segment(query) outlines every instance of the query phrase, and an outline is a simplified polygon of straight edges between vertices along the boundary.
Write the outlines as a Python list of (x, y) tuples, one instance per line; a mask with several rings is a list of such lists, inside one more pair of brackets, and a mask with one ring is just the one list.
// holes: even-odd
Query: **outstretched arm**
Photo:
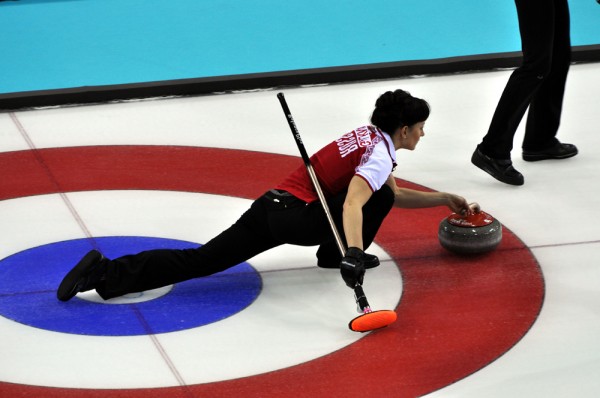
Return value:
[(465, 198), (454, 194), (443, 192), (427, 192), (398, 187), (394, 178), (391, 174), (386, 183), (393, 189), (395, 197), (394, 206), (401, 208), (423, 208), (441, 206), (447, 206), (453, 211), (460, 214), (470, 213), (477, 210), (470, 207)]

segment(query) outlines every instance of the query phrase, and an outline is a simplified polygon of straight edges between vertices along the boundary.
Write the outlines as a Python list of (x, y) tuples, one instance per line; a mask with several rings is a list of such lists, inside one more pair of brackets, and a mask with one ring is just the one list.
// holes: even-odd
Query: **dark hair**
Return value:
[(390, 135), (392, 135), (399, 127), (410, 126), (416, 123), (425, 121), (429, 117), (430, 111), (430, 106), (425, 100), (414, 97), (404, 90), (398, 89), (394, 91), (388, 91), (383, 94), (377, 99), (373, 113), (371, 117), (371, 123)]

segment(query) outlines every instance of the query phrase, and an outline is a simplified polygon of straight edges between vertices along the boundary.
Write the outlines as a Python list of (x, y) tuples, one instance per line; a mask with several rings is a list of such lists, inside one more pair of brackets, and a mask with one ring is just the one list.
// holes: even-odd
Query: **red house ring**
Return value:
[[(160, 388), (116, 390), (68, 389), (24, 385), (0, 382), (0, 396), (42, 396), (49, 398), (125, 397), (130, 398), (192, 396), (247, 397), (288, 396), (312, 398), (322, 396), (362, 397), (367, 396), (420, 396), (435, 391), (464, 378), (488, 365), (516, 345), (535, 322), (543, 303), (544, 283), (540, 268), (529, 250), (508, 228), (504, 227), (502, 243), (494, 252), (464, 258), (447, 252), (437, 242), (437, 225), (450, 211), (445, 208), (414, 210), (394, 209), (379, 231), (376, 241), (398, 264), (404, 285), (401, 301), (396, 309), (398, 320), (387, 328), (370, 334), (343, 349), (300, 365), (250, 377), (205, 384)], [(105, 190), (165, 190), (207, 193), (252, 199), (266, 191), (302, 162), (298, 158), (276, 154), (224, 149), (174, 146), (97, 146), (43, 149), (0, 153), (0, 169), (7, 178), (0, 179), (0, 200), (54, 193)], [(402, 186), (429, 190), (400, 179)]]

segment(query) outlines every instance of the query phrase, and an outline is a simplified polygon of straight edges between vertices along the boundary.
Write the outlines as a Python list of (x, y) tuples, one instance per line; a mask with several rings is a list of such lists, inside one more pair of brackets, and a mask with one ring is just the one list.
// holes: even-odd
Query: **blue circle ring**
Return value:
[[(56, 300), (56, 288), (65, 274), (91, 248), (89, 239), (78, 239), (58, 242), (31, 248), (0, 260), (0, 315), (31, 327), (71, 334), (107, 336), (134, 336), (174, 332), (198, 327), (230, 317), (248, 307), (260, 293), (263, 281), (257, 271), (247, 263), (242, 263), (221, 273), (176, 284), (168, 293), (147, 301), (111, 305), (75, 298), (67, 303)], [(165, 248), (182, 249), (198, 247), (198, 243), (151, 237), (121, 236), (94, 238), (94, 242), (105, 255), (110, 258), (145, 250)]]

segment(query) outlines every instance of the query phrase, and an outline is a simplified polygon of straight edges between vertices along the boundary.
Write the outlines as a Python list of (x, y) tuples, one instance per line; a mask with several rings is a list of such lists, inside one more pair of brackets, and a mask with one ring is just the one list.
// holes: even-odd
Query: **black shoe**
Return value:
[(96, 250), (92, 250), (86, 254), (70, 272), (65, 276), (60, 285), (57, 292), (57, 298), (62, 301), (68, 301), (78, 293), (93, 289), (104, 277), (106, 273), (106, 268), (103, 260), (105, 260), (104, 256)]
[(474, 165), (486, 172), (496, 179), (507, 184), (514, 185), (524, 185), (524, 176), (514, 168), (510, 159), (494, 159), (484, 154), (478, 149), (476, 149), (472, 156), (471, 161)]
[[(380, 265), (380, 262), (377, 256), (366, 253), (364, 253), (363, 262), (365, 269), (369, 269), (374, 268)], [(317, 265), (322, 268), (331, 268), (336, 269), (334, 268), (340, 269), (340, 264), (341, 258), (336, 261), (327, 261), (322, 259), (318, 259)]]
[(537, 161), (549, 159), (564, 159), (572, 157), (578, 154), (578, 150), (576, 146), (571, 144), (562, 143), (558, 142), (558, 143), (551, 147), (544, 150), (536, 151), (529, 151), (523, 150), (522, 156), (524, 161)]

